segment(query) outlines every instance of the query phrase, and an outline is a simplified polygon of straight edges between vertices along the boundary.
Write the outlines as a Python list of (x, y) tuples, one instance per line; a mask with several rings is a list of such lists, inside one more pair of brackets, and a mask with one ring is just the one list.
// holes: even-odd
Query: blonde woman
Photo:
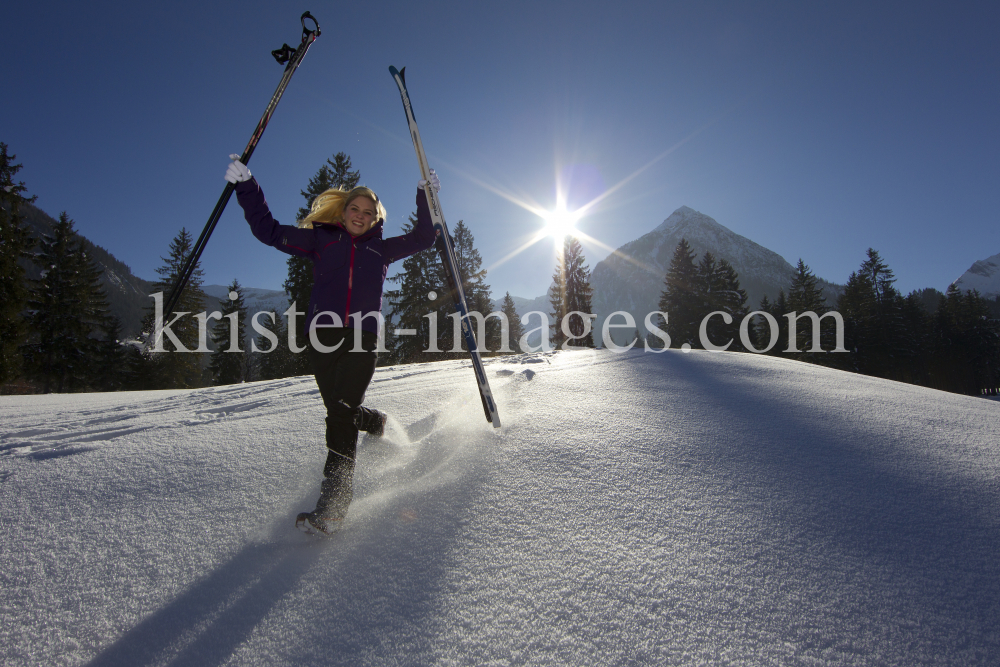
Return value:
[[(375, 370), (383, 286), (389, 265), (434, 244), (435, 235), (426, 198), (420, 189), (417, 194), (417, 222), (411, 233), (384, 239), (382, 229), (387, 213), (375, 192), (363, 185), (349, 191), (329, 190), (316, 197), (309, 214), (297, 226), (281, 225), (272, 217), (260, 187), (235, 154), (224, 178), (235, 185), (236, 196), (254, 236), (263, 243), (291, 255), (309, 258), (314, 262), (314, 284), (306, 318), (311, 366), (326, 408), (326, 443), (328, 450), (319, 500), (313, 511), (300, 513), (295, 524), (305, 532), (330, 534), (341, 526), (351, 500), (356, 448), (359, 430), (381, 436), (387, 415), (362, 405), (366, 391)], [(440, 190), (440, 180), (431, 169), (431, 187)]]

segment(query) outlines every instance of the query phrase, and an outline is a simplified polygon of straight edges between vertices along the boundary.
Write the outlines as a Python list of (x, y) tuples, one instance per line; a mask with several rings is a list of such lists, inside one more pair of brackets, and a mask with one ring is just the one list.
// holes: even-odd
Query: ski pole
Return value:
[[(297, 49), (293, 49), (286, 43), (279, 49), (273, 50), (272, 54), (279, 64), (287, 64), (280, 82), (241, 157), (240, 162), (247, 165), (274, 111), (292, 76), (305, 56), (310, 46), (321, 33), (318, 23), (308, 10), (300, 18), (303, 30), (300, 44)], [(234, 184), (227, 183), (201, 234), (197, 240), (176, 281), (164, 306), (164, 320), (172, 313), (197, 264), (197, 263), (235, 188)], [(314, 24), (312, 30), (306, 27), (307, 18)]]

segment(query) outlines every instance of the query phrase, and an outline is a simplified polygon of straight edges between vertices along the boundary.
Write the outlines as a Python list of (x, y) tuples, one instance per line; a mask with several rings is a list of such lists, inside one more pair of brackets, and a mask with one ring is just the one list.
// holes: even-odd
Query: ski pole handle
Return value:
[[(310, 35), (314, 35), (310, 41), (314, 41), (316, 37), (320, 36), (321, 32), (317, 21), (308, 10), (300, 18), (303, 28), (302, 43), (305, 43), (310, 36)], [(311, 30), (306, 27), (305, 23), (307, 19), (311, 20), (315, 28)]]
[[(317, 21), (308, 10), (300, 18), (303, 30), (299, 50), (303, 45), (310, 44), (322, 33)], [(294, 49), (285, 42), (281, 48), (272, 51), (272, 55), (279, 64), (285, 64), (292, 60), (298, 52), (298, 49)], [(314, 28), (310, 29), (306, 27), (306, 22), (307, 18), (313, 22)]]

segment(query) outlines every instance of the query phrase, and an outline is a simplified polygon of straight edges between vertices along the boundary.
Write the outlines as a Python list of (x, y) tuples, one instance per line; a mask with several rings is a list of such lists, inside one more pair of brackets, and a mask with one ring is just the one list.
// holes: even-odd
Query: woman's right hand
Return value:
[(232, 154), (228, 157), (233, 161), (228, 167), (224, 176), (225, 180), (234, 185), (240, 182), (248, 181), (251, 177), (251, 174), (249, 170), (244, 164), (239, 161), (240, 155), (236, 154)]

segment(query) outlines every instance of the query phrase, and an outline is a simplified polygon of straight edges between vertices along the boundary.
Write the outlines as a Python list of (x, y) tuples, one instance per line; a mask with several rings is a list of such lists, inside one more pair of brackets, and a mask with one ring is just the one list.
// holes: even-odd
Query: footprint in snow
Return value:
[(515, 380), (525, 381), (526, 380), (531, 380), (536, 374), (536, 372), (530, 369), (526, 369), (519, 372), (507, 369), (504, 369), (497, 371), (497, 375), (503, 377), (512, 376), (516, 375)]

